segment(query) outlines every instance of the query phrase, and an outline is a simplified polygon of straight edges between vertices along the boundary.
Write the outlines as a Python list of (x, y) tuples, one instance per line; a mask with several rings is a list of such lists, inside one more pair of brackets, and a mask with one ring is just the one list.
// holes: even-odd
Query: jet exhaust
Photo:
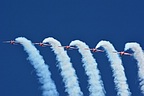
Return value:
[(50, 44), (52, 49), (56, 55), (56, 58), (59, 63), (58, 67), (61, 69), (61, 76), (63, 77), (63, 81), (65, 84), (65, 86), (66, 90), (65, 90), (68, 94), (68, 96), (83, 96), (83, 94), (79, 86), (78, 79), (75, 72), (74, 68), (72, 66), (72, 62), (71, 64), (70, 59), (67, 54), (67, 53), (64, 49), (63, 47), (59, 47), (57, 46), (61, 46), (60, 42), (55, 39), (51, 37), (45, 39), (44, 38), (43, 43), (48, 43)]
[(42, 56), (41, 56), (39, 52), (34, 46), (31, 41), (30, 41), (23, 37), (19, 37), (15, 39), (17, 40), (16, 41), (20, 42), (24, 48), (24, 49), (28, 54), (29, 55), (28, 59), (36, 70), (36, 73), (39, 78), (38, 78), (40, 83), (42, 84), (43, 96), (59, 96), (58, 91), (57, 93), (56, 87), (52, 79), (51, 78), (51, 74), (49, 70), (48, 69), (48, 65), (46, 65), (44, 61)]
[(105, 92), (102, 80), (101, 79), (100, 73), (97, 67), (97, 64), (90, 51), (88, 50), (83, 49), (85, 48), (89, 48), (84, 42), (78, 40), (72, 41), (70, 44), (70, 46), (76, 46), (80, 49), (78, 50), (82, 56), (82, 60), (84, 68), (88, 77), (89, 88), (90, 96), (105, 96)]
[(122, 62), (118, 54), (113, 53), (113, 52), (117, 52), (111, 43), (107, 41), (103, 41), (103, 40), (99, 42), (96, 46), (96, 48), (103, 47), (105, 50), (107, 54), (107, 56), (111, 64), (111, 66), (113, 73), (114, 81), (116, 88), (118, 92), (117, 91), (117, 96), (130, 96), (131, 94), (131, 93), (128, 86), (127, 81), (127, 79), (124, 72), (124, 67), (122, 66)]
[(132, 49), (130, 50), (134, 51), (133, 57), (134, 55), (134, 57), (137, 61), (138, 68), (138, 72), (140, 84), (139, 83), (140, 87), (140, 88), (142, 92), (143, 95), (144, 93), (144, 54), (142, 49), (138, 43), (134, 42), (130, 43), (126, 43), (125, 46), (124, 50)]

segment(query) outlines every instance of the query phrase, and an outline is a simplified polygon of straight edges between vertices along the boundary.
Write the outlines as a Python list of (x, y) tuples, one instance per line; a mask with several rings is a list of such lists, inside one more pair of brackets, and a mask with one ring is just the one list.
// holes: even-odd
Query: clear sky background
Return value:
[[(134, 41), (138, 43), (144, 48), (144, 41), (143, 43), (144, 33), (144, 0), (80, 0), (82, 1), (76, 0), (0, 0), (0, 41), (2, 42), (6, 40), (12, 40), (20, 36), (25, 37), (33, 42), (41, 42), (44, 38), (49, 37), (53, 37), (61, 42), (62, 45), (69, 45), (70, 42), (77, 39), (82, 41), (86, 43), (90, 47), (95, 47), (98, 42), (102, 40), (107, 40), (111, 42), (114, 46), (117, 51), (123, 51), (125, 43)], [(12, 46), (14, 45), (0, 43), (0, 48), (0, 96), (42, 96), (41, 84), (39, 83), (33, 67), (27, 59), (28, 55), (23, 51), (23, 47), (20, 45)], [(116, 96), (116, 92), (113, 80), (111, 68), (105, 53), (92, 53), (97, 62), (106, 91), (106, 96)], [(60, 71), (57, 66), (56, 68), (57, 62), (54, 54), (49, 47), (43, 48), (37, 46), (35, 47), (39, 50), (45, 61), (48, 65), (52, 74), (52, 78), (56, 84), (60, 96), (67, 96), (67, 93), (65, 92), (64, 83), (62, 82), (62, 78), (60, 74)], [(128, 84), (133, 96), (142, 96), (139, 85), (138, 76), (137, 65), (136, 60), (132, 57), (126, 56), (122, 56), (123, 65), (125, 69), (125, 73), (128, 80)], [(75, 50), (69, 50), (68, 53), (74, 68), (79, 79), (80, 86), (85, 96), (89, 94), (87, 86), (87, 77), (82, 66), (81, 55)]]

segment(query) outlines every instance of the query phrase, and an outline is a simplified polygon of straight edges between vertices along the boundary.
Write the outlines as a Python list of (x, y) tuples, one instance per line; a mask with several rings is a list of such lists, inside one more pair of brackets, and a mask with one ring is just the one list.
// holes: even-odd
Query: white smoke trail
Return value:
[(113, 72), (114, 80), (114, 82), (116, 86), (117, 91), (118, 91), (117, 95), (120, 96), (130, 96), (131, 94), (131, 93), (128, 86), (126, 77), (124, 71), (124, 69), (122, 65), (122, 62), (118, 54), (113, 53), (113, 51), (116, 51), (112, 44), (110, 42), (106, 41), (101, 41), (97, 44), (96, 48), (103, 47), (106, 51), (108, 58), (111, 63), (111, 67)]
[(43, 83), (42, 87), (43, 91), (43, 96), (57, 96), (59, 95), (56, 89), (56, 87), (54, 83), (51, 78), (51, 74), (48, 69), (48, 67), (44, 62), (43, 58), (39, 53), (39, 52), (34, 46), (31, 42), (32, 41), (30, 41), (23, 37), (18, 37), (20, 38), (16, 38), (16, 41), (20, 42), (24, 47), (24, 50), (28, 53), (29, 57), (28, 58), (33, 66), (36, 70), (36, 74), (39, 76), (39, 80), (42, 85)]
[(57, 46), (61, 46), (60, 42), (59, 42), (53, 38), (51, 37), (45, 39), (44, 38), (43, 43), (49, 43), (53, 46), (51, 47), (56, 55), (57, 60), (59, 63), (58, 67), (61, 69), (61, 74), (63, 78), (63, 82), (65, 83), (66, 92), (68, 92), (68, 95), (71, 96), (82, 96), (83, 94), (80, 89), (77, 78), (77, 76), (76, 76), (74, 68), (73, 68), (71, 63), (70, 60), (70, 59), (67, 54), (65, 50), (63, 50), (65, 49)]
[(135, 43), (126, 43), (125, 46), (124, 50), (132, 49), (134, 52), (133, 56), (135, 56), (133, 57), (137, 60), (138, 66), (138, 72), (140, 84), (141, 90), (144, 95), (144, 54), (142, 49), (139, 44), (134, 42)]
[(82, 62), (84, 63), (84, 67), (87, 75), (89, 79), (88, 81), (89, 85), (90, 96), (105, 96), (105, 91), (103, 85), (103, 83), (100, 76), (100, 73), (97, 67), (97, 64), (90, 51), (88, 50), (83, 49), (85, 48), (89, 48), (84, 42), (77, 40), (73, 41), (70, 43), (70, 46), (77, 46), (79, 49), (79, 51), (82, 55)]

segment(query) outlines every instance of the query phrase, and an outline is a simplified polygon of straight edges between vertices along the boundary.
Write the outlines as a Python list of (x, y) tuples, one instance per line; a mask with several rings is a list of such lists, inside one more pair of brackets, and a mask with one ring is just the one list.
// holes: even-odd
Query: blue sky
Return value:
[[(77, 39), (83, 41), (91, 47), (95, 47), (97, 43), (101, 40), (107, 40), (111, 42), (118, 51), (123, 51), (125, 43), (134, 41), (138, 43), (144, 48), (143, 37), (144, 33), (144, 1), (140, 0), (139, 1), (131, 0), (90, 0), (92, 1), (84, 0), (79, 1), (75, 0), (41, 0), (5, 0), (0, 2), (0, 41), (8, 40), (12, 40), (22, 35), (33, 42), (41, 42), (44, 38), (49, 37), (53, 37), (61, 42), (62, 45), (68, 45), (72, 41)], [(1, 57), (0, 62), (0, 96), (41, 96), (42, 91), (40, 88), (41, 84), (39, 83), (33, 67), (27, 59), (26, 59), (28, 55), (24, 52), (22, 46), (14, 46), (7, 44), (0, 43), (0, 48)], [(111, 68), (106, 56), (105, 53), (94, 53), (93, 55), (96, 60), (98, 64), (98, 67), (101, 73), (102, 78), (106, 91), (106, 96), (116, 96), (116, 92), (113, 80)], [(67, 93), (64, 92), (64, 84), (60, 75), (60, 70), (56, 67), (57, 63), (54, 53), (52, 52), (50, 48), (43, 48), (36, 46), (39, 51), (44, 58), (45, 62), (49, 65), (51, 73), (52, 73), (52, 78), (55, 82), (57, 86), (60, 96), (67, 96)], [(133, 57), (123, 56), (122, 59), (125, 70), (126, 75), (132, 96), (142, 96), (139, 85), (137, 73), (137, 63)], [(69, 56), (78, 76), (81, 88), (85, 96), (89, 94), (87, 86), (87, 77), (82, 66), (81, 56), (76, 50), (67, 51)]]

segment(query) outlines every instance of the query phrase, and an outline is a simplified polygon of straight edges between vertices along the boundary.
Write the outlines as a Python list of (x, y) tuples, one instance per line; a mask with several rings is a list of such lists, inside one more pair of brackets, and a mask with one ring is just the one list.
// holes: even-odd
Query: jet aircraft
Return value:
[(14, 40), (9, 40), (11, 41), (3, 41), (3, 43), (9, 43), (13, 45), (19, 44), (20, 43)]
[(43, 43), (39, 42), (41, 43), (33, 43), (34, 45), (38, 45), (42, 47), (51, 46), (50, 44)]
[(122, 51), (120, 52), (114, 52), (112, 53), (117, 53), (121, 55), (127, 55), (132, 56), (132, 54)]
[(73, 46), (59, 46), (57, 47), (62, 47), (66, 49), (66, 50), (73, 49), (79, 49)]
[(85, 48), (85, 50), (91, 50), (93, 52), (103, 52), (105, 51), (94, 48)]

